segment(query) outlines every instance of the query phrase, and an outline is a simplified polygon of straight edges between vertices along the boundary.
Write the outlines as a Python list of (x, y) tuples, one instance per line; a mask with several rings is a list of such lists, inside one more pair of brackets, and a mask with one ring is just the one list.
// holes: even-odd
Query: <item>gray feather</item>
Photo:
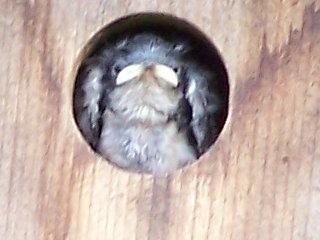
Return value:
[[(193, 55), (189, 52), (192, 47), (184, 41), (170, 42), (152, 34), (138, 34), (138, 35), (120, 40), (115, 44), (108, 43), (102, 47), (102, 51), (91, 56), (88, 61), (80, 70), (78, 85), (79, 90), (75, 95), (75, 113), (78, 124), (82, 132), (93, 148), (118, 166), (139, 172), (166, 173), (192, 162), (214, 142), (218, 132), (217, 114), (221, 111), (221, 105), (218, 94), (213, 93), (209, 80), (214, 80), (214, 75), (206, 66), (194, 63)], [(164, 64), (176, 70), (180, 80), (178, 88), (174, 89), (170, 87), (156, 83), (155, 79), (134, 80), (119, 86), (115, 86), (115, 80), (120, 69), (133, 64)]]

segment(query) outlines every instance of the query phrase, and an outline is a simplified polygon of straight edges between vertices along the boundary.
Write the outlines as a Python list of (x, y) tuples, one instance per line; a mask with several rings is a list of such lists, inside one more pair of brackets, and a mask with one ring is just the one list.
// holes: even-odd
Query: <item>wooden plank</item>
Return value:
[[(0, 0), (0, 83), (0, 239), (40, 239), (222, 239), (313, 239), (320, 240), (320, 185), (320, 94), (320, 1), (271, 0), (267, 1), (243, 0), (216, 1), (196, 0), (185, 1), (135, 0), (120, 0), (102, 1), (26, 0), (20, 1)], [(225, 127), (216, 144), (197, 163), (166, 178), (155, 178), (125, 172), (112, 166), (92, 152), (81, 137), (72, 117), (72, 70), (77, 57), (83, 46), (98, 29), (117, 18), (137, 11), (164, 11), (187, 19), (204, 31), (220, 50), (229, 72), (231, 89), (230, 114)]]

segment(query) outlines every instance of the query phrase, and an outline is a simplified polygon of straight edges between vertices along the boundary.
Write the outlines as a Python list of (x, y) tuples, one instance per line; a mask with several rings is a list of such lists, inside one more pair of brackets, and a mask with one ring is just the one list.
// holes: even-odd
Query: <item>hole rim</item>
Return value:
[[(93, 148), (88, 142), (85, 136), (79, 126), (76, 116), (74, 107), (75, 103), (75, 91), (77, 86), (79, 70), (84, 60), (95, 54), (99, 49), (103, 48), (108, 44), (105, 40), (109, 38), (109, 42), (114, 42), (123, 33), (132, 26), (136, 27), (135, 31), (131, 31), (135, 34), (139, 33), (141, 28), (144, 20), (151, 20), (146, 26), (151, 29), (162, 21), (161, 25), (169, 24), (170, 28), (176, 28), (188, 35), (198, 45), (203, 46), (207, 46), (213, 58), (209, 60), (216, 63), (211, 65), (214, 66), (215, 70), (220, 69), (219, 74), (222, 79), (220, 84), (224, 85), (224, 99), (223, 112), (220, 116), (221, 120), (219, 124), (218, 131), (212, 142), (206, 150), (194, 161), (165, 174), (166, 175), (171, 175), (176, 173), (179, 171), (184, 171), (188, 170), (196, 164), (200, 163), (204, 156), (211, 152), (216, 145), (229, 123), (231, 112), (230, 114), (231, 89), (229, 76), (224, 58), (214, 42), (209, 35), (202, 31), (200, 27), (188, 20), (169, 13), (157, 12), (137, 12), (139, 13), (128, 14), (115, 19), (104, 25), (97, 31), (86, 41), (79, 54), (73, 71), (72, 102), (72, 114), (75, 125), (81, 136), (92, 152), (95, 155), (107, 162), (116, 168), (130, 174), (149, 175), (157, 175), (154, 173), (136, 171), (122, 167), (110, 160), (104, 157)], [(178, 43), (175, 47), (176, 50), (182, 50)], [(181, 67), (175, 67), (176, 71), (181, 71)], [(168, 26), (160, 26), (165, 28)]]

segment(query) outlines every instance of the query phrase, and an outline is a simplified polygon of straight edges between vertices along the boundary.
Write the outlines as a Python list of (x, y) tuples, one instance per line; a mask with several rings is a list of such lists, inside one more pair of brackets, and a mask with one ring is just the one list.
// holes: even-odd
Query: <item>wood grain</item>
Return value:
[[(195, 0), (186, 1), (136, 0), (81, 0), (77, 1), (51, 0), (0, 0), (0, 158), (0, 238), (5, 240), (84, 239), (194, 239), (246, 239), (301, 239), (316, 240), (320, 239), (320, 68), (320, 1), (298, 0), (237, 0), (217, 1)], [(214, 147), (195, 164), (166, 178), (155, 178), (125, 172), (113, 167), (90, 150), (77, 129), (72, 116), (72, 69), (79, 53), (89, 38), (104, 25), (123, 15), (140, 11), (162, 11), (186, 18), (205, 32), (214, 42), (220, 51), (228, 69), (231, 87), (230, 112), (226, 126)]]

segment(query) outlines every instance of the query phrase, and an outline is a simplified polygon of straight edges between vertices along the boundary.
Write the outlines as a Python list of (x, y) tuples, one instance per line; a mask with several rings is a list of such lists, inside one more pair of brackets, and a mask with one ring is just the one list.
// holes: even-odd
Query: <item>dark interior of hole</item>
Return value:
[(222, 112), (220, 112), (217, 121), (218, 127), (221, 131), (227, 117), (228, 109), (229, 87), (227, 72), (220, 54), (216, 48), (206, 36), (199, 30), (197, 28), (186, 21), (171, 15), (155, 13), (142, 13), (122, 18), (108, 25), (102, 29), (94, 36), (89, 45), (84, 57), (85, 58), (89, 57), (100, 51), (105, 45), (114, 43), (126, 36), (133, 36), (137, 34), (146, 32), (158, 34), (165, 39), (171, 41), (180, 40), (178, 39), (187, 40), (193, 46), (191, 54), (195, 61), (207, 66), (215, 71), (218, 81), (209, 81), (209, 88), (213, 90), (220, 95), (220, 99), (224, 99), (224, 107)]
[[(153, 13), (143, 13), (122, 18), (108, 25), (98, 32), (90, 41), (83, 52), (82, 60), (91, 57), (104, 49), (106, 45), (112, 45), (122, 39), (136, 35), (140, 33), (153, 33), (160, 36), (166, 40), (175, 42), (179, 42), (179, 40), (187, 41), (192, 47), (190, 54), (195, 61), (209, 69), (213, 70), (216, 76), (212, 81), (208, 81), (209, 91), (218, 94), (223, 106), (217, 113), (215, 121), (216, 121), (217, 132), (212, 137), (212, 143), (216, 140), (222, 129), (226, 120), (228, 111), (229, 86), (227, 72), (218, 50), (204, 34), (190, 23), (170, 15)], [(76, 86), (81, 85), (81, 80), (77, 78)]]

